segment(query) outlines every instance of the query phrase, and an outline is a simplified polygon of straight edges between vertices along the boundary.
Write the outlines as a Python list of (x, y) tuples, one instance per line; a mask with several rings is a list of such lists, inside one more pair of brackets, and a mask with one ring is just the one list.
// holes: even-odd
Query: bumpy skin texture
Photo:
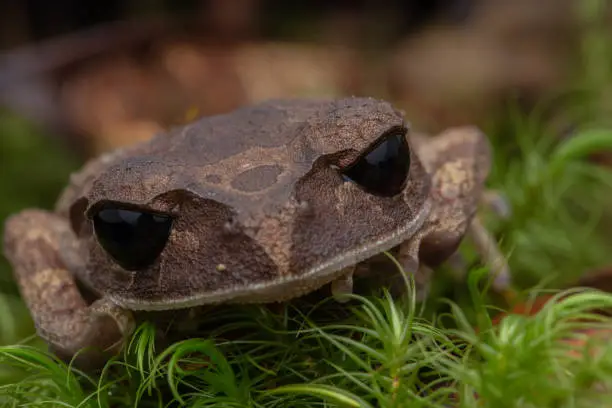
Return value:
[(430, 267), (436, 267), (451, 256), (458, 247), (477, 211), (481, 196), (484, 190), (484, 184), (489, 173), (491, 152), (486, 136), (475, 127), (457, 127), (446, 131), (431, 139), (413, 136), (412, 141), (427, 171), (431, 175), (432, 187), (430, 192), (433, 208), (427, 222), (420, 231), (422, 238), (419, 247), (419, 260)]
[[(489, 167), (489, 152), (486, 138), (474, 128), (459, 128), (433, 139), (410, 137), (411, 157), (408, 182), (401, 193), (390, 198), (370, 194), (354, 183), (345, 181), (335, 167), (354, 161), (384, 134), (407, 129), (403, 116), (388, 103), (368, 98), (350, 98), (339, 100), (277, 100), (246, 107), (224, 115), (209, 117), (157, 136), (150, 141), (107, 154), (87, 164), (72, 180), (59, 199), (54, 213), (29, 209), (8, 219), (5, 234), (5, 249), (39, 332), (61, 356), (71, 357), (80, 346), (92, 346), (113, 351), (132, 327), (131, 311), (160, 311), (211, 304), (283, 301), (311, 292), (331, 282), (341, 282), (340, 287), (350, 290), (352, 267), (378, 253), (398, 246), (408, 272), (418, 267), (420, 256), (425, 264), (434, 265), (445, 260), (455, 250), (474, 215)], [(157, 261), (148, 268), (134, 272), (124, 270), (102, 249), (93, 231), (90, 215), (107, 201), (126, 203), (138, 209), (160, 211), (172, 215), (174, 221), (169, 241)], [(83, 289), (94, 294), (95, 303), (84, 299)]]
[[(432, 137), (416, 133), (410, 135), (411, 145), (427, 171), (431, 186), (429, 193), (431, 209), (427, 219), (420, 229), (398, 246), (390, 251), (397, 259), (406, 272), (414, 273), (418, 299), (422, 299), (428, 295), (428, 288), (434, 268), (445, 262), (454, 255), (464, 237), (470, 235), (484, 261), (491, 266), (491, 274), (499, 277), (495, 280), (494, 289), (502, 291), (508, 289), (510, 277), (505, 258), (501, 257), (493, 237), (481, 225), (476, 218), (483, 194), (496, 195), (485, 190), (485, 182), (490, 170), (491, 162), (491, 149), (488, 139), (477, 127), (463, 126), (450, 129)], [(360, 275), (379, 275), (384, 283), (391, 286), (395, 293), (402, 293), (405, 288), (402, 277), (397, 275), (395, 266), (390, 266), (385, 256), (377, 256), (359, 264), (356, 272)]]
[(86, 301), (60, 255), (64, 243), (69, 242), (74, 243), (74, 236), (65, 220), (57, 215), (43, 211), (33, 209), (24, 211), (6, 221), (5, 242), (5, 253), (13, 265), (15, 275), (23, 297), (27, 304), (34, 319), (38, 334), (48, 342), (52, 351), (62, 358), (70, 359), (85, 347), (90, 348), (76, 359), (75, 363), (85, 368), (96, 367), (109, 356), (116, 353), (122, 345), (122, 334), (130, 332), (133, 328), (131, 314), (104, 299), (100, 299), (90, 304)]
[[(222, 302), (282, 301), (308, 292), (332, 280), (342, 267), (358, 262), (379, 251), (381, 246), (394, 246), (417, 231), (426, 218), (428, 179), (417, 156), (412, 157), (409, 182), (402, 194), (391, 198), (383, 198), (367, 193), (354, 184), (344, 182), (338, 172), (330, 166), (362, 152), (388, 130), (405, 126), (402, 116), (386, 102), (357, 98), (337, 101), (272, 101), (223, 115), (207, 118), (157, 137), (108, 163), (98, 176), (84, 185), (74, 187), (76, 200), (68, 212), (72, 226), (88, 255), (88, 263), (78, 278), (123, 307), (131, 309), (158, 310)], [(174, 215), (172, 235), (162, 255), (152, 267), (134, 273), (122, 270), (98, 244), (87, 217), (99, 204), (109, 200), (133, 204), (138, 208), (160, 211)]]

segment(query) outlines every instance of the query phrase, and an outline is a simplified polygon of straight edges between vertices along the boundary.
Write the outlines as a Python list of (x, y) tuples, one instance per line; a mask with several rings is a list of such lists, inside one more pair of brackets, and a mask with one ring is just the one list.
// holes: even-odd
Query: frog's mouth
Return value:
[(393, 231), (387, 235), (367, 245), (352, 249), (315, 265), (301, 274), (281, 277), (273, 281), (232, 287), (214, 291), (169, 299), (153, 300), (125, 297), (120, 294), (107, 294), (108, 298), (119, 306), (132, 310), (149, 311), (160, 311), (218, 304), (238, 304), (271, 303), (290, 300), (316, 290), (342, 276), (344, 268), (352, 266), (383, 252), (391, 249), (414, 236), (425, 222), (431, 210), (431, 203), (426, 201), (418, 216), (409, 223)]

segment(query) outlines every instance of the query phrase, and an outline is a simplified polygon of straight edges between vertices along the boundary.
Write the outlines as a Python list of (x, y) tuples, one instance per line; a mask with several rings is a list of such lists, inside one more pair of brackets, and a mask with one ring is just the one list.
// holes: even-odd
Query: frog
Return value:
[[(485, 183), (491, 163), (491, 149), (486, 135), (474, 126), (455, 127), (430, 138), (412, 131), (404, 112), (382, 99), (357, 96), (332, 99), (301, 98), (271, 99), (176, 126), (139, 143), (108, 152), (87, 162), (70, 180), (51, 210), (30, 207), (10, 216), (5, 222), (4, 248), (23, 299), (31, 313), (38, 334), (58, 357), (95, 365), (120, 351), (133, 331), (138, 315), (238, 304), (279, 304), (327, 287), (341, 303), (342, 295), (353, 291), (353, 277), (371, 258), (396, 247), (398, 260), (406, 272), (416, 274), (450, 259), (464, 236), (474, 232), (485, 259), (502, 258), (491, 235), (477, 222), (477, 210), (486, 195)], [(508, 265), (501, 259), (492, 270), (501, 277), (499, 287), (509, 287)]]

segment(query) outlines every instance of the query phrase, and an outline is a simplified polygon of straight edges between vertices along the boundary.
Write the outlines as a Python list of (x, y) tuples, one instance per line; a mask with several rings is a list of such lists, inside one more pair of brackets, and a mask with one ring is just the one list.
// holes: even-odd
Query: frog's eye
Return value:
[(127, 270), (138, 270), (143, 269), (152, 264), (162, 252), (167, 242), (171, 232), (172, 220), (170, 216), (161, 214), (120, 208), (113, 208), (105, 207), (93, 214), (93, 223), (95, 232), (99, 242), (106, 252), (122, 267)]
[(356, 183), (371, 194), (387, 197), (393, 196), (400, 193), (405, 187), (408, 177), (410, 165), (410, 150), (403, 130), (398, 130), (390, 133), (380, 139), (351, 164), (342, 170), (344, 178)]

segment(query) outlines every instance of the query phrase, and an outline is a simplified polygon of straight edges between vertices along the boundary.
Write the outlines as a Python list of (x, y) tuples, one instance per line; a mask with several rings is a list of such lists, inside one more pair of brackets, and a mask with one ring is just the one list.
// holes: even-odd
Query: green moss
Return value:
[[(483, 306), (479, 306), (482, 330), (476, 331), (456, 304), (451, 304), (452, 313), (439, 318), (451, 321), (457, 329), (435, 328), (419, 317), (414, 303), (393, 301), (389, 296), (371, 297), (354, 296), (349, 316), (341, 318), (323, 303), (309, 307), (320, 310), (315, 321), (291, 307), (276, 313), (260, 306), (231, 308), (206, 316), (202, 322), (218, 324), (213, 335), (176, 342), (161, 352), (156, 351), (153, 340), (155, 329), (149, 322), (141, 325), (123, 356), (109, 362), (100, 376), (87, 376), (31, 346), (0, 346), (0, 363), (22, 369), (26, 374), (20, 379), (0, 388), (0, 401), (12, 406), (43, 406), (55, 401), (66, 406), (85, 406), (122, 407), (140, 406), (315, 407), (324, 403), (334, 407), (400, 407), (409, 406), (442, 407), (460, 400), (464, 406), (478, 406), (490, 407), (521, 406), (546, 407), (595, 406), (610, 397), (594, 389), (598, 386), (609, 386), (612, 379), (612, 355), (608, 347), (591, 359), (584, 351), (560, 340), (578, 336), (575, 330), (610, 328), (610, 319), (589, 313), (591, 309), (612, 307), (612, 295), (593, 291), (585, 291), (548, 304), (534, 317), (509, 316), (494, 330)], [(578, 317), (596, 319), (588, 323), (575, 321)], [(227, 341), (229, 333), (243, 333)], [(569, 353), (578, 350), (578, 357)]]

